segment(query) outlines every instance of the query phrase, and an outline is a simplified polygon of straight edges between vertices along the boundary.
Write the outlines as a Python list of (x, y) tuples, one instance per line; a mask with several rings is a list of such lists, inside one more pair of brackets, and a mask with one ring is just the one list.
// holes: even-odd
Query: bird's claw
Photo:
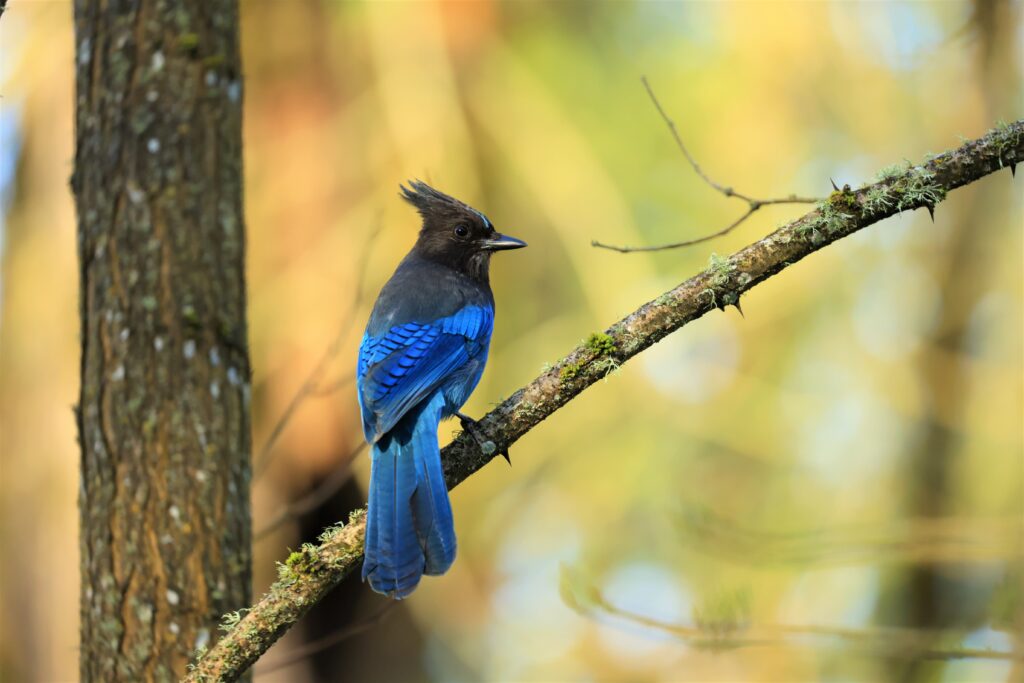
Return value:
[[(454, 414), (459, 420), (463, 431), (469, 433), (484, 455), (493, 455), (497, 447), (493, 441), (483, 438), (480, 433), (477, 421), (464, 414), (458, 412)], [(511, 461), (507, 449), (497, 453), (505, 458), (507, 462), (511, 465)]]

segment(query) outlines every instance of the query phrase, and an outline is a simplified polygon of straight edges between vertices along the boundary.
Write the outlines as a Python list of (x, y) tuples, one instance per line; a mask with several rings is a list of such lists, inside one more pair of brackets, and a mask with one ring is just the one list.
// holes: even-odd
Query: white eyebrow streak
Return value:
[(486, 216), (479, 211), (467, 205), (468, 209), (482, 219), (486, 227), (493, 229), (493, 225)]

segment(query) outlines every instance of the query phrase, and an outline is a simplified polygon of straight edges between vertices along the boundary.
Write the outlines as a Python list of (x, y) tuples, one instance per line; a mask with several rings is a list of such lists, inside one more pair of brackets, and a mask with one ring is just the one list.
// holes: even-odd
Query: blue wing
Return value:
[(374, 443), (394, 426), (408, 410), (422, 401), (442, 386), (487, 348), (493, 325), (493, 308), (481, 306), (467, 306), (453, 315), (428, 323), (408, 323), (392, 327), (382, 337), (364, 336), (360, 349), (357, 373), (358, 390), (364, 431), (368, 442)]

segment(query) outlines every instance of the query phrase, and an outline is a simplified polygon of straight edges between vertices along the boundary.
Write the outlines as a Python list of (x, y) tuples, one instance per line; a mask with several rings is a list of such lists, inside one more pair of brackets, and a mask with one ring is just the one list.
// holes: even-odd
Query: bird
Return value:
[(455, 561), (456, 543), (452, 511), (442, 467), (437, 432), (441, 420), (457, 416), (472, 435), (476, 422), (459, 411), (477, 385), (486, 365), (496, 309), (489, 281), (489, 265), (493, 252), (526, 247), (522, 240), (498, 233), (485, 214), (421, 181), (414, 180), (400, 186), (400, 196), (417, 210), (423, 222), (414, 245), (382, 289), (372, 309), (358, 353), (356, 382), (364, 435), (372, 450), (362, 578), (375, 591), (395, 599), (407, 598), (425, 575), (443, 575)]

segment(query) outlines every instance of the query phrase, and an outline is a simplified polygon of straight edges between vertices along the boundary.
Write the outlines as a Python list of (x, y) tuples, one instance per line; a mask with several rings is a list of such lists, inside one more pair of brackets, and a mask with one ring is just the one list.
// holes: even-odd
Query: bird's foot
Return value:
[[(456, 412), (455, 416), (459, 419), (462, 429), (472, 437), (484, 455), (492, 455), (495, 451), (497, 447), (494, 442), (485, 438), (482, 434), (477, 421), (460, 412)], [(509, 454), (507, 450), (497, 452), (511, 465)]]

